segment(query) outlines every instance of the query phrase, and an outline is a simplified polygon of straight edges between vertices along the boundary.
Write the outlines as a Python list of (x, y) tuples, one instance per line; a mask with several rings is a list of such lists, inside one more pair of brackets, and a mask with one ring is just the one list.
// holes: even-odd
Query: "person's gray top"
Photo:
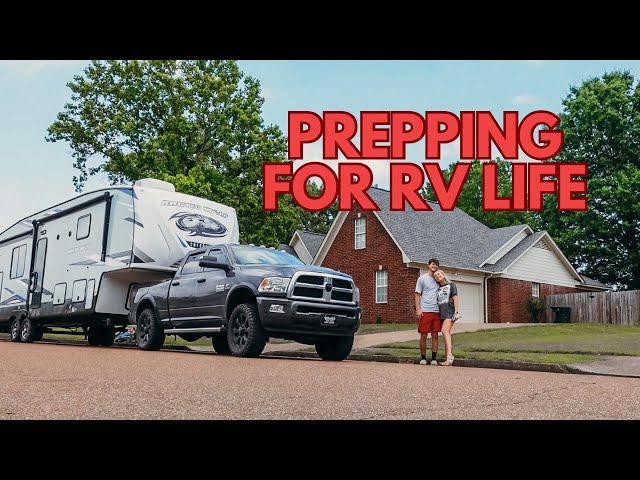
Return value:
[(455, 309), (453, 302), (452, 297), (458, 295), (457, 286), (453, 282), (450, 283), (439, 287), (437, 294), (437, 301), (441, 319), (454, 319)]
[(432, 276), (425, 274), (418, 278), (416, 286), (415, 292), (421, 295), (420, 304), (420, 308), (422, 312), (434, 312), (438, 314), (439, 310), (436, 297), (439, 287), (439, 285)]

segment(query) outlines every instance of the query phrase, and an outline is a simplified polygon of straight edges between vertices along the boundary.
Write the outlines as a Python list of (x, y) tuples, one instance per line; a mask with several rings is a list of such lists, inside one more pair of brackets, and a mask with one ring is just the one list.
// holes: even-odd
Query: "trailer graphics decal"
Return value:
[(178, 228), (183, 231), (188, 232), (190, 236), (213, 237), (222, 237), (226, 235), (227, 231), (226, 227), (219, 222), (209, 217), (197, 213), (181, 212), (173, 215), (170, 219), (175, 219), (175, 223)]

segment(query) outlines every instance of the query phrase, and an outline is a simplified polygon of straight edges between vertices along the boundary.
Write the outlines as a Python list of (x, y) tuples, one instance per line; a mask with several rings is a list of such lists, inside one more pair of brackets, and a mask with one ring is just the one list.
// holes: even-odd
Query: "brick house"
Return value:
[[(319, 242), (318, 234), (306, 235), (310, 232), (296, 232), (289, 244), (303, 261), (313, 257), (312, 264), (325, 266), (351, 274), (360, 289), (364, 323), (412, 323), (415, 317), (414, 290), (418, 277), (427, 271), (427, 261), (433, 257), (439, 259), (441, 269), (458, 285), (463, 323), (513, 323), (530, 322), (525, 306), (528, 297), (585, 291), (605, 291), (610, 287), (579, 274), (546, 231), (535, 232), (527, 225), (491, 229), (460, 210), (441, 211), (437, 203), (428, 203), (434, 211), (389, 211), (389, 191), (371, 188), (367, 192), (382, 210), (375, 212), (363, 212), (358, 209), (339, 213), (326, 236)], [(545, 315), (550, 317), (550, 308)], [(317, 248), (316, 254), (309, 253)]]

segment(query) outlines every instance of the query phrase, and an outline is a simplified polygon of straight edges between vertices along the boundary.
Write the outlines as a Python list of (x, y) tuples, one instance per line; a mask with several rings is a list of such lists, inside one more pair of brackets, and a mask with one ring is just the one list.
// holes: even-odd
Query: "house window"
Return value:
[(76, 240), (81, 240), (89, 237), (90, 233), (91, 221), (91, 213), (78, 218), (77, 225)]
[(20, 246), (13, 249), (10, 273), (10, 279), (20, 278), (24, 275), (26, 258), (27, 249), (27, 245), (25, 244)]
[(366, 222), (364, 217), (355, 219), (355, 249), (364, 249), (366, 245)]
[(535, 297), (539, 297), (540, 293), (540, 285), (541, 284), (533, 282), (535, 283), (532, 283), (532, 296)]
[(376, 281), (376, 303), (387, 303), (388, 299), (387, 292), (387, 278), (388, 278), (386, 270), (378, 270), (375, 275)]

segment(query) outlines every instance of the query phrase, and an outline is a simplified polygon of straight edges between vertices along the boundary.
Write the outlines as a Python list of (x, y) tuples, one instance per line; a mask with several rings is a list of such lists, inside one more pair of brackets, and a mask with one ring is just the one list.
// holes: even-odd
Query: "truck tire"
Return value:
[(258, 357), (263, 351), (267, 341), (267, 337), (260, 323), (259, 317), (256, 305), (252, 303), (241, 303), (233, 311), (229, 320), (228, 333), (228, 344), (232, 355), (243, 357)]
[(331, 337), (321, 342), (316, 343), (315, 348), (318, 355), (322, 360), (337, 361), (341, 361), (347, 358), (351, 352), (354, 341), (354, 336), (340, 336), (338, 337)]
[(115, 329), (110, 326), (102, 326), (99, 336), (99, 344), (102, 346), (109, 347), (113, 345), (115, 340)]
[(211, 338), (213, 347), (216, 353), (222, 355), (229, 354), (230, 350), (227, 335), (226, 333), (221, 333), (217, 334), (213, 334)]
[(20, 331), (20, 341), (26, 343), (31, 343), (35, 340), (37, 333), (38, 329), (38, 325), (27, 317), (22, 320)]
[(20, 335), (21, 329), (21, 323), (20, 319), (16, 318), (11, 322), (10, 331), (10, 338), (12, 342), (20, 342), (21, 340), (21, 333)]
[(155, 313), (152, 308), (147, 308), (140, 313), (137, 319), (136, 340), (138, 347), (144, 350), (150, 350), (155, 351), (160, 349), (163, 345), (165, 338), (164, 330), (157, 320)]

